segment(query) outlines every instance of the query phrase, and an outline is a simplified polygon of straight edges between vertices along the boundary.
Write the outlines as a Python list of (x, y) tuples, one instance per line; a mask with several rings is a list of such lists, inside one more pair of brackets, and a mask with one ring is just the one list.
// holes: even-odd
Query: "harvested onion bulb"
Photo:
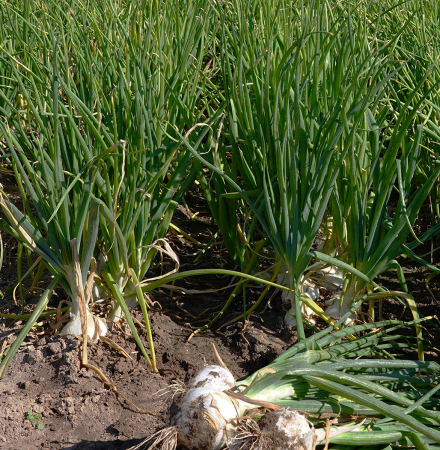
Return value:
[(316, 438), (314, 428), (309, 426), (308, 421), (298, 412), (283, 408), (266, 413), (258, 423), (254, 420), (248, 418), (240, 422), (238, 426), (238, 431), (230, 443), (228, 449), (231, 450), (251, 450), (255, 449), (286, 450), (312, 450), (315, 448)]
[(231, 397), (224, 392), (204, 387), (190, 389), (185, 395), (179, 408), (171, 408), (170, 424), (177, 429), (179, 443), (191, 450), (220, 450), (224, 448), (232, 438), (235, 432), (235, 425), (232, 421), (241, 416), (251, 405)]
[(326, 440), (339, 435), (359, 428), (366, 420), (352, 426), (336, 427), (328, 430), (324, 429), (315, 429), (299, 412), (284, 408), (266, 413), (257, 424), (256, 420), (246, 419), (239, 424), (237, 431), (234, 436), (229, 445), (229, 450), (250, 450), (259, 449), (282, 450), (314, 450), (317, 443), (324, 444)]
[(188, 388), (195, 388), (204, 387), (214, 389), (220, 391), (225, 391), (231, 389), (235, 386), (235, 380), (233, 376), (229, 370), (223, 367), (216, 365), (206, 365), (186, 384)]
[(202, 368), (186, 385), (187, 391), (182, 395), (173, 395), (174, 401), (170, 408), (169, 427), (154, 434), (132, 449), (145, 448), (144, 444), (151, 444), (147, 449), (175, 450), (178, 443), (191, 450), (246, 450), (259, 449), (282, 450), (314, 450), (316, 442), (354, 429), (363, 424), (332, 430), (327, 437), (325, 430), (315, 430), (301, 413), (284, 408), (266, 413), (259, 421), (246, 417), (249, 411), (255, 409), (258, 394), (252, 396), (255, 400), (248, 398), (239, 399), (233, 392), (226, 392), (235, 385), (233, 376), (225, 367), (210, 365)]
[(315, 436), (314, 429), (310, 427), (305, 417), (296, 411), (283, 408), (268, 413), (263, 416), (259, 423), (260, 429), (268, 448), (272, 450), (312, 450), (314, 447)]

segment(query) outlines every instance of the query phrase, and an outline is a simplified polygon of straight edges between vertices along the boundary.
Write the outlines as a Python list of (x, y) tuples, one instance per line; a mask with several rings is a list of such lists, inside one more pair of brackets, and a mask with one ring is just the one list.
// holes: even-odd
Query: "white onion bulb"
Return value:
[(178, 439), (181, 444), (192, 450), (220, 450), (225, 447), (235, 433), (235, 426), (232, 420), (242, 415), (245, 409), (249, 407), (250, 405), (229, 396), (226, 393), (203, 387), (190, 389), (186, 394), (179, 409), (171, 411), (170, 424), (178, 429)]
[(312, 450), (314, 447), (315, 434), (314, 429), (310, 427), (305, 417), (296, 411), (289, 410), (289, 409), (282, 408), (265, 414), (259, 423), (260, 428), (265, 442), (271, 450)]
[[(339, 307), (339, 298), (334, 298), (332, 304), (325, 309), (326, 314), (332, 317), (341, 317), (345, 315), (349, 311), (352, 306), (353, 298), (344, 299), (342, 303), (341, 307)], [(346, 320), (346, 324), (353, 322), (355, 318), (355, 314), (354, 313)]]
[[(101, 318), (95, 316), (87, 309), (87, 334), (90, 339), (94, 340), (98, 340), (100, 336), (105, 336), (107, 332), (107, 327), (105, 321)], [(82, 336), (81, 319), (79, 313), (77, 314), (71, 314), (72, 319), (64, 326), (60, 333), (63, 335), (67, 335)]]
[(233, 376), (230, 371), (223, 367), (216, 365), (207, 365), (202, 368), (187, 384), (187, 388), (197, 388), (204, 387), (214, 389), (220, 391), (225, 391), (231, 389), (235, 386), (235, 380)]

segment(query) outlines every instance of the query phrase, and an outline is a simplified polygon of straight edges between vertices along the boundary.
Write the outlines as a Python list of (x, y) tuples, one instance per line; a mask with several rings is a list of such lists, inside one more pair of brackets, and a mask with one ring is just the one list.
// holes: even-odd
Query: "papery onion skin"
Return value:
[[(352, 306), (353, 300), (350, 296), (349, 298), (345, 298), (340, 308), (339, 305), (339, 298), (335, 298), (332, 304), (325, 309), (325, 313), (329, 316), (334, 317), (341, 317), (345, 315), (350, 309)], [(348, 324), (352, 323), (355, 319), (355, 314), (352, 314), (344, 323)]]
[(235, 385), (235, 380), (233, 376), (230, 371), (225, 368), (218, 365), (207, 365), (198, 371), (196, 375), (191, 378), (186, 384), (188, 388), (197, 388), (204, 387), (222, 391), (231, 390)]
[(241, 402), (229, 396), (224, 392), (202, 387), (190, 389), (183, 398), (180, 407), (175, 406), (170, 409), (170, 424), (178, 429), (178, 439), (181, 444), (191, 450), (220, 450), (224, 448), (233, 436), (235, 431), (235, 426), (231, 421), (240, 416), (249, 405)]
[[(87, 334), (90, 339), (94, 340), (98, 340), (100, 336), (105, 336), (108, 330), (104, 320), (101, 318), (95, 316), (89, 311), (87, 311)], [(63, 328), (59, 334), (66, 335), (82, 336), (81, 321), (79, 314), (73, 317)]]

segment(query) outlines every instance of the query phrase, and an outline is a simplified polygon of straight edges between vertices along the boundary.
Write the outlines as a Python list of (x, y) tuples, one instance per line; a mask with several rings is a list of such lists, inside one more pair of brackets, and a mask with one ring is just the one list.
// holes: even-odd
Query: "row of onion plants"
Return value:
[[(435, 55), (419, 56), (423, 48), (435, 49), (425, 35), (436, 29), (433, 21), (421, 22), (419, 9), (375, 2), (369, 12), (362, 2), (341, 7), (338, 2), (237, 0), (225, 3), (204, 0), (177, 2), (67, 2), (3, 2), (0, 53), (1, 148), (14, 173), (24, 210), (1, 191), (2, 229), (14, 237), (27, 252), (29, 271), (19, 278), (32, 277), (35, 284), (45, 267), (54, 277), (31, 314), (15, 316), (28, 321), (13, 345), (5, 351), (0, 366), (2, 377), (15, 352), (46, 307), (55, 288), (61, 284), (71, 301), (70, 320), (59, 332), (98, 338), (106, 333), (108, 321), (126, 320), (143, 355), (157, 371), (145, 294), (164, 283), (190, 276), (215, 273), (235, 276), (283, 289), (297, 328), (299, 343), (263, 370), (234, 385), (236, 395), (303, 411), (367, 415), (383, 421), (372, 430), (371, 424), (362, 428), (362, 437), (376, 448), (386, 442), (426, 449), (439, 442), (436, 388), (437, 364), (367, 360), (357, 362), (340, 360), (376, 356), (392, 357), (391, 350), (402, 346), (389, 331), (369, 332), (382, 326), (401, 327), (397, 322), (373, 323), (375, 302), (393, 294), (411, 308), (417, 333), (418, 359), (423, 359), (420, 319), (396, 258), (404, 253), (437, 272), (413, 250), (436, 235), (439, 225), (417, 235), (413, 226), (429, 196), (436, 199), (440, 167), (432, 143), (440, 133), (436, 125), (437, 65)], [(178, 257), (165, 239), (176, 205), (197, 176), (232, 260), (242, 272), (214, 269), (174, 273), (156, 281), (148, 272), (158, 251), (169, 256), (179, 269)], [(145, 349), (128, 308), (139, 302), (144, 316), (150, 352)], [(391, 268), (397, 268), (403, 292), (385, 292), (377, 276)], [(326, 331), (306, 340), (304, 326), (311, 323), (315, 314), (331, 326)], [(103, 318), (93, 315), (92, 298), (111, 297), (112, 307)], [(363, 302), (369, 303), (368, 324), (346, 327)], [(317, 303), (321, 286), (335, 293), (329, 308)], [(269, 281), (258, 273), (261, 254), (270, 255)], [(331, 442), (355, 447), (361, 436), (347, 434)], [(414, 54), (401, 43), (416, 28)], [(226, 306), (234, 299), (242, 285), (235, 288)], [(359, 331), (365, 336), (344, 344)], [(252, 442), (244, 442), (240, 448), (254, 448)], [(436, 14), (426, 5), (427, 18)]]
[[(74, 1), (63, 4), (42, 2), (26, 2), (23, 11), (20, 2), (3, 2), (2, 11), (5, 27), (0, 57), (5, 88), (2, 92), (1, 139), (15, 175), (25, 209), (21, 211), (2, 191), (2, 228), (16, 238), (26, 249), (39, 257), (37, 264), (44, 265), (55, 277), (16, 342), (20, 343), (45, 307), (58, 281), (63, 286), (72, 304), (71, 321), (60, 332), (81, 335), (80, 304), (89, 305), (93, 296), (113, 298), (113, 307), (107, 318), (117, 320), (123, 313), (143, 354), (156, 370), (153, 344), (149, 327), (146, 300), (139, 289), (139, 280), (143, 280), (157, 251), (168, 254), (178, 266), (178, 259), (164, 240), (178, 199), (193, 182), (193, 173), (184, 179), (190, 160), (189, 154), (181, 149), (174, 130), (188, 129), (204, 117), (206, 99), (204, 83), (209, 77), (203, 70), (204, 59), (215, 30), (209, 2), (150, 3), (148, 9), (143, 2), (90, 2), (86, 4)], [(149, 338), (150, 354), (144, 349), (125, 300), (134, 294), (141, 305)], [(106, 334), (106, 318), (96, 318), (88, 311), (87, 332), (91, 339)], [(0, 371), (3, 376), (17, 345), (5, 352)]]
[[(436, 271), (434, 267), (417, 257), (413, 250), (438, 232), (438, 224), (417, 237), (413, 228), (421, 209), (435, 189), (440, 167), (435, 156), (426, 148), (424, 112), (438, 85), (430, 81), (437, 70), (435, 65), (426, 68), (411, 91), (398, 106), (390, 107), (395, 81), (407, 74), (409, 61), (397, 63), (393, 57), (403, 38), (414, 28), (414, 12), (388, 33), (386, 41), (378, 39), (379, 29), (388, 16), (394, 17), (396, 8), (389, 8), (366, 21), (364, 9), (353, 6), (352, 12), (320, 2), (301, 2), (292, 8), (284, 1), (270, 3), (237, 1), (222, 9), (223, 18), (218, 65), (222, 68), (226, 113), (212, 123), (212, 147), (203, 157), (193, 152), (195, 158), (210, 168), (214, 189), (205, 182), (205, 191), (212, 199), (213, 208), (223, 208), (224, 213), (218, 224), (236, 244), (232, 254), (245, 255), (245, 249), (252, 250), (251, 242), (269, 243), (275, 262), (282, 263), (278, 281), (290, 287), (291, 313), (295, 318), (299, 335), (303, 337), (303, 312), (309, 320), (313, 313), (331, 324), (334, 317), (348, 310), (354, 300), (369, 292), (369, 321), (374, 320), (374, 303), (387, 295), (395, 295), (411, 307), (415, 319), (418, 315), (414, 301), (408, 293), (401, 268), (395, 258), (404, 253)], [(377, 276), (391, 268), (397, 268), (403, 292), (387, 293), (377, 283)], [(325, 286), (336, 292), (334, 304), (324, 310), (315, 301), (319, 295), (319, 286)], [(236, 239), (238, 196), (251, 210), (241, 214), (246, 230), (245, 239)], [(431, 120), (427, 137), (438, 131)], [(430, 170), (420, 174), (428, 159)]]

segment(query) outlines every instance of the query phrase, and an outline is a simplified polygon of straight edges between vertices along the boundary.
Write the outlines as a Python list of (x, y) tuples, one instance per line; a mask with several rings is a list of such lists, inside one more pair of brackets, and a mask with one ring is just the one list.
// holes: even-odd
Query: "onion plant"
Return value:
[[(347, 273), (342, 296), (327, 313), (338, 316), (342, 305), (344, 313), (356, 297), (377, 286), (375, 277), (389, 268), (397, 267), (405, 290), (402, 272), (394, 258), (403, 253), (416, 257), (411, 250), (438, 232), (438, 225), (407, 246), (404, 242), (412, 231), (412, 225), (439, 175), (439, 167), (435, 158), (430, 158), (430, 172), (424, 178), (417, 192), (413, 193), (414, 184), (420, 169), (423, 132), (422, 123), (411, 131), (420, 109), (437, 88), (435, 83), (424, 93), (423, 88), (435, 67), (426, 70), (397, 113), (389, 105), (389, 94), (393, 80), (408, 70), (407, 63), (398, 66), (391, 57), (402, 35), (412, 27), (414, 14), (394, 28), (387, 41), (380, 44), (372, 30), (377, 30), (387, 14), (395, 13), (393, 8), (381, 11), (369, 23), (362, 8), (343, 10), (315, 2), (301, 3), (296, 10), (278, 2), (267, 4), (236, 2), (224, 10), (224, 26), (222, 30), (223, 72), (227, 109), (226, 138), (206, 155), (194, 155), (211, 169), (218, 196), (213, 209), (234, 197), (219, 181), (221, 175), (250, 204), (255, 215), (273, 246), (277, 259), (282, 261), (289, 285), (295, 293), (292, 299), (292, 310), (298, 320), (301, 301), (330, 324), (332, 319), (313, 302), (320, 293), (315, 287), (310, 294), (304, 281), (327, 263), (340, 268), (340, 284)], [(310, 251), (330, 199), (333, 246), (325, 244), (322, 252)], [(393, 188), (399, 194), (399, 201), (391, 217), (387, 210)], [(410, 296), (403, 293), (417, 319), (417, 310)], [(385, 295), (374, 293), (369, 314), (373, 320), (374, 300)], [(311, 256), (324, 262), (309, 266)], [(220, 134), (224, 119), (215, 122)], [(230, 154), (226, 145), (229, 140), (232, 145)], [(301, 336), (302, 323), (297, 321)]]
[[(401, 3), (396, 1), (378, 2), (369, 2), (367, 13), (361, 8), (351, 11), (354, 15), (361, 13), (369, 22), (369, 34), (374, 38), (373, 45), (378, 46), (383, 45), (404, 22), (408, 24), (405, 32), (394, 45), (387, 49), (387, 58), (397, 68), (403, 60), (405, 63), (391, 80), (387, 81), (387, 95), (381, 102), (381, 108), (386, 107), (387, 112), (381, 123), (381, 145), (388, 146), (396, 124), (400, 123), (409, 118), (402, 127), (407, 129), (402, 142), (402, 150), (412, 140), (420, 140), (419, 155), (416, 168), (411, 178), (412, 190), (422, 188), (432, 174), (436, 172), (439, 150), (438, 144), (440, 135), (438, 125), (439, 111), (437, 101), (439, 70), (438, 58), (439, 50), (438, 40), (431, 38), (439, 33), (439, 25), (437, 19), (439, 5), (434, 1)], [(437, 186), (434, 184), (429, 192), (432, 215), (432, 228), (436, 225), (439, 215)], [(418, 128), (423, 124), (423, 133), (420, 139)], [(433, 256), (433, 240), (431, 240), (431, 263)], [(427, 266), (427, 262), (416, 258), (418, 262)], [(405, 247), (404, 252), (409, 256), (414, 257)], [(393, 136), (393, 143), (397, 144)]]
[[(372, 280), (390, 268), (397, 268), (405, 291), (407, 290), (404, 282), (403, 273), (395, 258), (404, 253), (403, 244), (414, 231), (412, 227), (440, 172), (438, 163), (428, 179), (413, 193), (414, 176), (420, 156), (420, 143), (423, 132), (421, 124), (418, 129), (412, 144), (406, 135), (406, 130), (412, 119), (412, 115), (404, 119), (399, 117), (399, 121), (394, 127), (392, 138), (385, 149), (379, 137), (381, 123), (376, 123), (369, 114), (364, 124), (364, 139), (358, 151), (348, 156), (335, 190), (332, 195), (331, 208), (339, 261), (344, 261)], [(339, 307), (345, 312), (351, 305), (354, 299), (369, 288), (367, 278), (360, 278), (347, 270), (347, 275), (338, 308), (332, 308), (333, 314), (339, 315)], [(424, 235), (415, 238), (412, 249), (437, 232), (439, 227), (437, 226)], [(400, 196), (393, 213), (389, 214), (390, 196), (395, 190)], [(370, 315), (374, 316), (374, 310), (370, 308)]]
[[(294, 293), (293, 300), (300, 337), (304, 338), (301, 313), (301, 302), (305, 302), (324, 319), (331, 321), (313, 301), (301, 292), (300, 285), (311, 260), (311, 249), (346, 156), (358, 152), (358, 143), (366, 117), (370, 117), (384, 92), (386, 83), (394, 73), (385, 60), (386, 49), (396, 41), (407, 25), (403, 25), (388, 44), (372, 51), (369, 45), (364, 21), (351, 22), (350, 17), (335, 15), (327, 3), (310, 1), (291, 7), (281, 1), (268, 4), (263, 2), (246, 3), (237, 1), (224, 10), (224, 25), (222, 31), (223, 72), (227, 110), (227, 135), (232, 144), (233, 160), (242, 181), (240, 185), (229, 177), (227, 169), (224, 176), (250, 205), (272, 245), (277, 258), (283, 262), (288, 274), (288, 284)], [(215, 158), (223, 157), (222, 165), (229, 164), (224, 151), (218, 151)], [(222, 172), (206, 158), (199, 156), (216, 173)]]
[[(439, 7), (436, 1), (430, 1), (419, 5), (409, 4), (407, 10), (401, 10), (400, 14), (412, 14), (411, 21), (411, 32), (406, 40), (393, 51), (397, 58), (409, 60), (406, 69), (390, 86), (390, 96), (393, 100), (394, 116), (408, 104), (408, 109), (415, 113), (415, 118), (412, 124), (413, 129), (419, 124), (423, 124), (424, 131), (421, 143), (421, 156), (415, 173), (414, 182), (415, 187), (421, 187), (436, 169), (439, 159), (440, 149), (438, 144), (440, 135), (439, 122), (439, 109), (437, 99), (439, 90), (438, 81), (440, 73), (438, 58), (440, 47), (437, 39), (432, 39), (431, 36), (436, 36), (439, 31), (438, 15)], [(440, 216), (438, 187), (435, 183), (430, 192), (430, 200), (432, 215), (431, 227), (435, 227)], [(431, 264), (433, 260), (434, 240), (431, 240)], [(420, 263), (428, 267), (423, 260), (415, 259)], [(406, 251), (407, 256), (413, 257), (411, 253)], [(386, 28), (382, 24), (382, 31)], [(428, 269), (433, 270), (432, 265)]]
[[(364, 290), (368, 290), (368, 279), (373, 280), (381, 273), (391, 268), (397, 268), (403, 290), (407, 291), (402, 270), (395, 258), (404, 253), (438, 273), (435, 268), (416, 256), (412, 251), (420, 244), (433, 237), (440, 228), (434, 224), (430, 231), (417, 237), (413, 229), (414, 224), (429, 195), (432, 203), (436, 205), (437, 191), (436, 183), (440, 167), (432, 151), (437, 145), (431, 143), (432, 137), (438, 134), (438, 128), (429, 116), (435, 117), (437, 111), (431, 102), (438, 88), (437, 78), (438, 64), (435, 60), (432, 45), (420, 37), (421, 29), (426, 25), (421, 11), (408, 4), (402, 10), (401, 5), (393, 3), (382, 12), (382, 6), (373, 1), (369, 33), (376, 39), (370, 43), (375, 48), (379, 47), (394, 33), (405, 23), (404, 42), (403, 35), (394, 44), (382, 49), (390, 65), (400, 69), (386, 83), (385, 95), (367, 110), (360, 125), (355, 150), (348, 153), (331, 198), (331, 215), (332, 230), (328, 230), (331, 243), (324, 248), (330, 256), (338, 255), (338, 259), (357, 269), (368, 278), (362, 279), (348, 271), (340, 270), (341, 284), (345, 273), (346, 277), (340, 298), (326, 312), (334, 316), (347, 310), (356, 296), (362, 296)], [(374, 300), (369, 309), (370, 320), (374, 320)], [(407, 46), (406, 36), (411, 36), (413, 46)], [(407, 242), (411, 234), (415, 237), (412, 243)], [(399, 66), (401, 59), (407, 61)]]
[[(79, 254), (87, 258), (82, 263), (83, 287), (88, 274), (115, 299), (113, 317), (118, 317), (122, 309), (145, 358), (150, 359), (140, 340), (126, 304), (127, 298), (136, 294), (143, 310), (151, 351), (151, 362), (155, 370), (154, 353), (145, 300), (137, 285), (144, 278), (157, 251), (165, 252), (177, 259), (164, 239), (178, 199), (193, 182), (194, 171), (183, 181), (191, 160), (186, 151), (179, 147), (177, 130), (186, 130), (204, 118), (206, 98), (203, 86), (210, 72), (203, 72), (204, 57), (212, 31), (209, 1), (202, 0), (197, 2), (153, 2), (147, 8), (143, 2), (105, 3), (98, 1), (85, 4), (73, 1), (63, 5), (50, 1), (30, 4), (26, 21), (20, 8), (13, 1), (5, 4), (11, 18), (11, 37), (1, 49), (4, 65), (11, 75), (11, 84), (22, 100), (19, 106), (9, 100), (10, 94), (1, 97), (9, 109), (2, 131), (12, 155), (12, 162), (26, 207), (24, 216), (5, 198), (3, 207), (11, 212), (3, 226), (31, 250), (38, 253), (55, 274), (71, 262), (70, 240), (76, 238)], [(21, 228), (29, 222), (33, 230), (25, 230), (36, 243), (44, 247), (41, 251), (14, 228), (17, 222)], [(37, 38), (15, 40), (17, 30), (24, 35), (29, 22)], [(90, 271), (90, 259), (96, 258), (96, 268)], [(19, 44), (23, 50), (17, 53), (13, 47)], [(38, 218), (32, 212), (33, 205), (37, 208)], [(63, 285), (71, 292), (67, 279)], [(13, 40), (11, 51), (6, 48)]]
[[(170, 408), (170, 427), (155, 434), (135, 448), (175, 448), (178, 442), (190, 449), (243, 449), (286, 448), (312, 450), (318, 445), (339, 444), (363, 446), (367, 443), (372, 446), (390, 443), (419, 448), (429, 448), (430, 444), (440, 444), (439, 421), (438, 375), (440, 367), (437, 363), (399, 360), (389, 353), (412, 345), (394, 332), (410, 324), (393, 320), (338, 329), (352, 312), (348, 311), (336, 324), (293, 346), (269, 365), (243, 380), (234, 383), (233, 378), (224, 365), (204, 367), (193, 379), (173, 393), (173, 404)], [(358, 336), (356, 340), (346, 341), (350, 335)], [(330, 427), (329, 417), (338, 426)], [(344, 427), (347, 421), (356, 423)]]
[[(190, 158), (186, 152), (180, 152), (173, 136), (176, 129), (183, 130), (197, 122), (202, 112), (198, 110), (203, 92), (197, 88), (203, 78), (202, 66), (207, 44), (206, 31), (210, 26), (201, 19), (209, 11), (208, 1), (182, 3), (176, 8), (167, 8), (166, 3), (154, 5), (146, 12), (143, 3), (132, 4), (126, 21), (134, 26), (127, 27), (117, 19), (117, 12), (112, 12), (116, 29), (127, 29), (117, 57), (112, 58), (115, 81), (119, 84), (119, 94), (113, 93), (113, 99), (107, 98), (101, 86), (94, 94), (99, 101), (97, 106), (102, 113), (102, 125), (91, 113), (88, 108), (81, 106), (83, 115), (87, 115), (94, 124), (98, 132), (110, 139), (117, 136), (127, 141), (127, 154), (106, 169), (109, 182), (107, 190), (113, 197), (108, 199), (126, 243), (129, 256), (129, 265), (134, 271), (138, 280), (143, 279), (156, 252), (152, 245), (157, 242), (156, 249), (165, 235), (177, 202), (173, 198), (188, 168)], [(103, 229), (104, 242), (103, 247), (108, 265), (106, 271), (121, 292), (125, 289), (127, 281), (130, 286), (129, 291), (134, 292), (134, 281), (127, 272), (117, 244), (112, 237), (113, 231), (110, 227)], [(194, 179), (193, 171), (180, 191), (180, 197)], [(139, 22), (148, 24), (145, 30), (133, 27)], [(103, 67), (107, 66), (107, 58), (103, 56), (101, 63)], [(121, 79), (117, 81), (118, 74), (122, 74)], [(128, 101), (132, 94), (135, 100)], [(131, 61), (127, 68), (125, 61)]]
[[(61, 165), (61, 150), (63, 135), (63, 130), (55, 105), (55, 113), (46, 121), (34, 110), (35, 117), (45, 122), (45, 127), (39, 130), (38, 135), (27, 136), (24, 125), (17, 131), (9, 129), (2, 121), (0, 125), (11, 153), (12, 163), (20, 192), (24, 201), (25, 209), (24, 214), (10, 201), (5, 193), (1, 191), (0, 205), (6, 219), (2, 218), (1, 226), (29, 250), (35, 253), (44, 260), (46, 265), (67, 292), (72, 302), (72, 316), (74, 334), (81, 334), (80, 315), (81, 303), (88, 305), (87, 286), (93, 283), (94, 271), (92, 262), (98, 230), (101, 204), (94, 197), (92, 192), (96, 178), (97, 167), (92, 164), (84, 174), (83, 183), (74, 185), (69, 196), (68, 190), (70, 174), (66, 174)], [(104, 322), (87, 311), (90, 322), (87, 332), (90, 337), (95, 338), (106, 333), (106, 327)], [(58, 86), (55, 79), (53, 85), (54, 104), (58, 105)], [(5, 373), (6, 365), (11, 359), (5, 358), (1, 365), (1, 376)], [(28, 157), (29, 152), (33, 152), (40, 157), (31, 162)], [(41, 298), (40, 303), (48, 304), (48, 292)], [(29, 321), (34, 323), (39, 317), (32, 317)], [(51, 284), (51, 292), (55, 288)], [(73, 192), (77, 195), (73, 199)]]

